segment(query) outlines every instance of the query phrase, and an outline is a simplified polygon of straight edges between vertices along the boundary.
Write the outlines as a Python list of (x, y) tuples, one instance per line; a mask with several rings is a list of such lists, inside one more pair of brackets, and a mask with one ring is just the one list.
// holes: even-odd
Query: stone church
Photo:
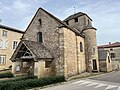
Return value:
[(97, 29), (92, 26), (92, 20), (87, 14), (80, 12), (77, 13), (70, 16), (63, 21), (62, 21), (45, 10), (41, 8), (40, 7), (31, 21), (22, 37), (21, 41), (15, 51), (11, 58), (12, 64), (12, 73), (16, 75), (27, 75), (27, 71), (31, 66), (31, 73), (39, 77), (53, 76), (63, 75), (67, 78), (71, 76), (77, 75), (86, 72), (99, 72), (98, 53), (96, 41), (96, 30)]

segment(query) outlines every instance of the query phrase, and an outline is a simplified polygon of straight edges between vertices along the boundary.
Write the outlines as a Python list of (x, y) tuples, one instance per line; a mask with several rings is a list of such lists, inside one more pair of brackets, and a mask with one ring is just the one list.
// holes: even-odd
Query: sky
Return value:
[[(98, 45), (107, 44), (110, 42), (119, 42), (120, 40), (120, 19), (120, 0), (0, 0), (0, 19), (2, 19), (2, 23), (1, 21), (0, 24), (1, 24), (25, 31), (26, 28), (35, 14), (35, 13), (40, 6), (52, 14), (57, 17), (61, 20), (63, 20), (67, 17), (72, 14), (74, 14), (74, 10), (77, 14), (77, 12), (83, 12), (87, 14), (92, 18), (94, 27), (97, 28), (97, 43)], [(74, 9), (75, 6), (75, 11)]]

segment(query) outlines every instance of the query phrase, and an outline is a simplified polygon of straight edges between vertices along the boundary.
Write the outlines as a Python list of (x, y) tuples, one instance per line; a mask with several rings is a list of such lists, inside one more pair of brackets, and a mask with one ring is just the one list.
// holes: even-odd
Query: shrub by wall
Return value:
[(26, 77), (21, 77), (10, 80), (1, 80), (0, 83), (1, 86), (1, 83), (10, 82), (14, 82), (24, 80), (33, 79), (37, 79), (37, 76), (24, 76)]
[(29, 79), (16, 81), (12, 81), (8, 82), (0, 83), (0, 90), (25, 90), (26, 88), (41, 87), (47, 85), (56, 83), (65, 81), (65, 80), (64, 76), (55, 76), (53, 77), (49, 77), (37, 79), (38, 78), (33, 79)]
[(0, 73), (0, 78), (11, 78), (15, 76), (10, 72), (7, 72), (5, 73)]

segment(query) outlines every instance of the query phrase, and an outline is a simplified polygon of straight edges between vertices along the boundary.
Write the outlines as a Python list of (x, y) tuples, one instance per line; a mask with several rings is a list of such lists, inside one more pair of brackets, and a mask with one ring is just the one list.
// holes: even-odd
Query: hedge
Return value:
[(24, 80), (33, 79), (37, 79), (37, 76), (24, 76), (26, 77), (21, 77), (9, 80), (1, 80), (0, 83), (1, 86), (1, 83), (10, 82), (14, 82)]
[(0, 90), (24, 90), (28, 88), (39, 87), (41, 87), (47, 85), (56, 83), (65, 81), (65, 80), (64, 76), (56, 76), (52, 77), (49, 77), (37, 79), (36, 78), (34, 79), (30, 79), (22, 80), (14, 82), (15, 81), (11, 82), (13, 81), (9, 82), (5, 82), (0, 84)]
[(0, 73), (0, 78), (11, 78), (15, 76), (10, 72), (7, 72), (5, 73)]

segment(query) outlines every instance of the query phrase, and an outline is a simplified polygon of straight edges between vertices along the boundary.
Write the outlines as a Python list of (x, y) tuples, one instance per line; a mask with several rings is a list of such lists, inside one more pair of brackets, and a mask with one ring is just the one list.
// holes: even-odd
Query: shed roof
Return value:
[(36, 59), (49, 58), (53, 58), (53, 57), (50, 53), (48, 49), (41, 43), (40, 43), (33, 41), (24, 40), (22, 41), (25, 45), (26, 44), (27, 47), (31, 50), (34, 55)]
[(13, 61), (17, 59), (15, 58), (17, 54), (19, 51), (20, 47), (22, 47), (22, 45), (26, 46), (26, 48), (30, 51), (32, 55), (35, 60), (46, 59), (52, 59), (53, 57), (50, 53), (48, 49), (41, 43), (36, 42), (34, 41), (22, 40), (19, 44), (12, 56), (11, 59)]

